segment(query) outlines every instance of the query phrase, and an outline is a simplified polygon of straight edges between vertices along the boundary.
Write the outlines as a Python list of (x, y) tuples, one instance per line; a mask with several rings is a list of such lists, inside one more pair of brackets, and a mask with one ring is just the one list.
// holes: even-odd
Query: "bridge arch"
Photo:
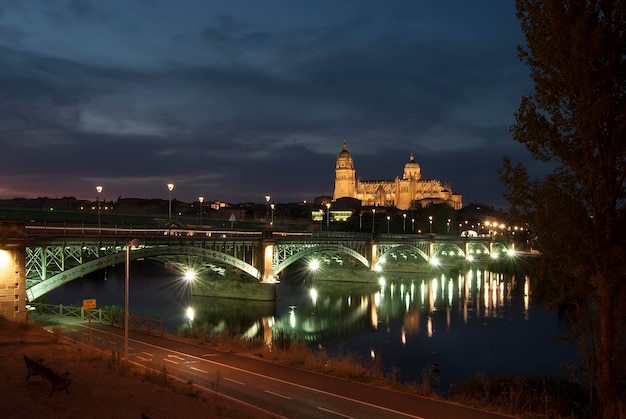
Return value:
[[(253, 266), (241, 260), (227, 254), (214, 250), (190, 246), (174, 246), (139, 247), (131, 249), (129, 256), (131, 260), (146, 258), (153, 258), (178, 255), (199, 256), (207, 260), (231, 266), (249, 274), (257, 280), (261, 279), (261, 272)], [(27, 289), (26, 295), (29, 302), (75, 279), (110, 266), (125, 263), (126, 255), (125, 246), (116, 246), (117, 252), (93, 260), (87, 261), (77, 266), (67, 269), (39, 282)]]
[(332, 251), (345, 254), (355, 259), (363, 264), (367, 268), (371, 267), (368, 259), (356, 251), (347, 247), (337, 244), (331, 243), (327, 244), (311, 245), (292, 254), (273, 267), (272, 272), (275, 277), (286, 268), (301, 259), (309, 257), (317, 253)]
[(416, 253), (423, 261), (428, 262), (430, 259), (428, 254), (418, 247), (408, 243), (401, 244), (391, 247), (387, 247), (377, 258), (380, 264), (381, 260), (387, 261), (391, 258), (393, 259), (397, 258), (396, 253), (405, 250)]

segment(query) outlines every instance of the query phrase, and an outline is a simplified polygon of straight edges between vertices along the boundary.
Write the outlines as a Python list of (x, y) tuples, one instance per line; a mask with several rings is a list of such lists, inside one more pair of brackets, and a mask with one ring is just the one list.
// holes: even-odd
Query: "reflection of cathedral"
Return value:
[(429, 204), (445, 203), (456, 209), (462, 209), (462, 195), (452, 193), (449, 185), (442, 186), (438, 180), (422, 178), (419, 164), (415, 162), (412, 153), (410, 159), (405, 165), (402, 179), (375, 181), (365, 181), (356, 178), (353, 160), (344, 141), (342, 152), (338, 155), (336, 163), (336, 174), (333, 200), (345, 197), (359, 199), (364, 206), (394, 206), (399, 209), (408, 210), (412, 205), (424, 207)]

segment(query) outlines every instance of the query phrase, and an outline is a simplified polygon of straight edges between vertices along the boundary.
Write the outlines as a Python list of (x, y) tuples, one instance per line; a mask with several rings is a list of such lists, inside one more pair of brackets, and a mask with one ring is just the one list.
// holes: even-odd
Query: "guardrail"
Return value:
[[(109, 310), (97, 309), (88, 310), (78, 306), (58, 304), (58, 305), (37, 302), (30, 305), (38, 314), (49, 314), (66, 317), (77, 318), (86, 321), (91, 313), (91, 321), (103, 323), (122, 328), (124, 327), (124, 313), (113, 309)], [(128, 325), (129, 330), (162, 337), (164, 336), (163, 319), (155, 319), (129, 314)]]

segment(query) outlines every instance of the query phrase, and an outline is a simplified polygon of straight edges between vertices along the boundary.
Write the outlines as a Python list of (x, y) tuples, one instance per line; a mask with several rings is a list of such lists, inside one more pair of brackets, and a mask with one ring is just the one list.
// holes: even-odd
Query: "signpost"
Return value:
[(89, 341), (89, 346), (92, 346), (92, 339), (91, 318), (91, 310), (96, 308), (96, 299), (83, 299), (83, 309), (86, 309), (88, 313), (88, 319)]

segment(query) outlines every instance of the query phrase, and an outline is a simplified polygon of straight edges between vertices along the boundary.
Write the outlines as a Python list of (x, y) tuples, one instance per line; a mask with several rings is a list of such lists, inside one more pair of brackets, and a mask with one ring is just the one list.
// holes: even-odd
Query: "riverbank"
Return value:
[[(257, 418), (275, 418), (275, 416), (216, 394), (201, 392), (189, 384), (173, 380), (164, 370), (152, 371), (128, 365), (115, 356), (63, 338), (58, 327), (43, 328), (32, 322), (14, 322), (0, 316), (0, 392), (6, 396), (0, 398), (0, 416), (9, 419), (44, 417), (50, 419), (77, 419), (87, 417), (96, 419), (125, 418), (147, 418), (156, 419), (182, 417), (187, 419), (222, 418), (250, 419)], [(59, 374), (69, 372), (68, 377), (71, 381), (68, 394), (62, 391), (50, 395), (51, 383), (36, 376), (25, 381), (26, 369), (23, 354), (35, 360), (43, 359), (43, 364)]]

